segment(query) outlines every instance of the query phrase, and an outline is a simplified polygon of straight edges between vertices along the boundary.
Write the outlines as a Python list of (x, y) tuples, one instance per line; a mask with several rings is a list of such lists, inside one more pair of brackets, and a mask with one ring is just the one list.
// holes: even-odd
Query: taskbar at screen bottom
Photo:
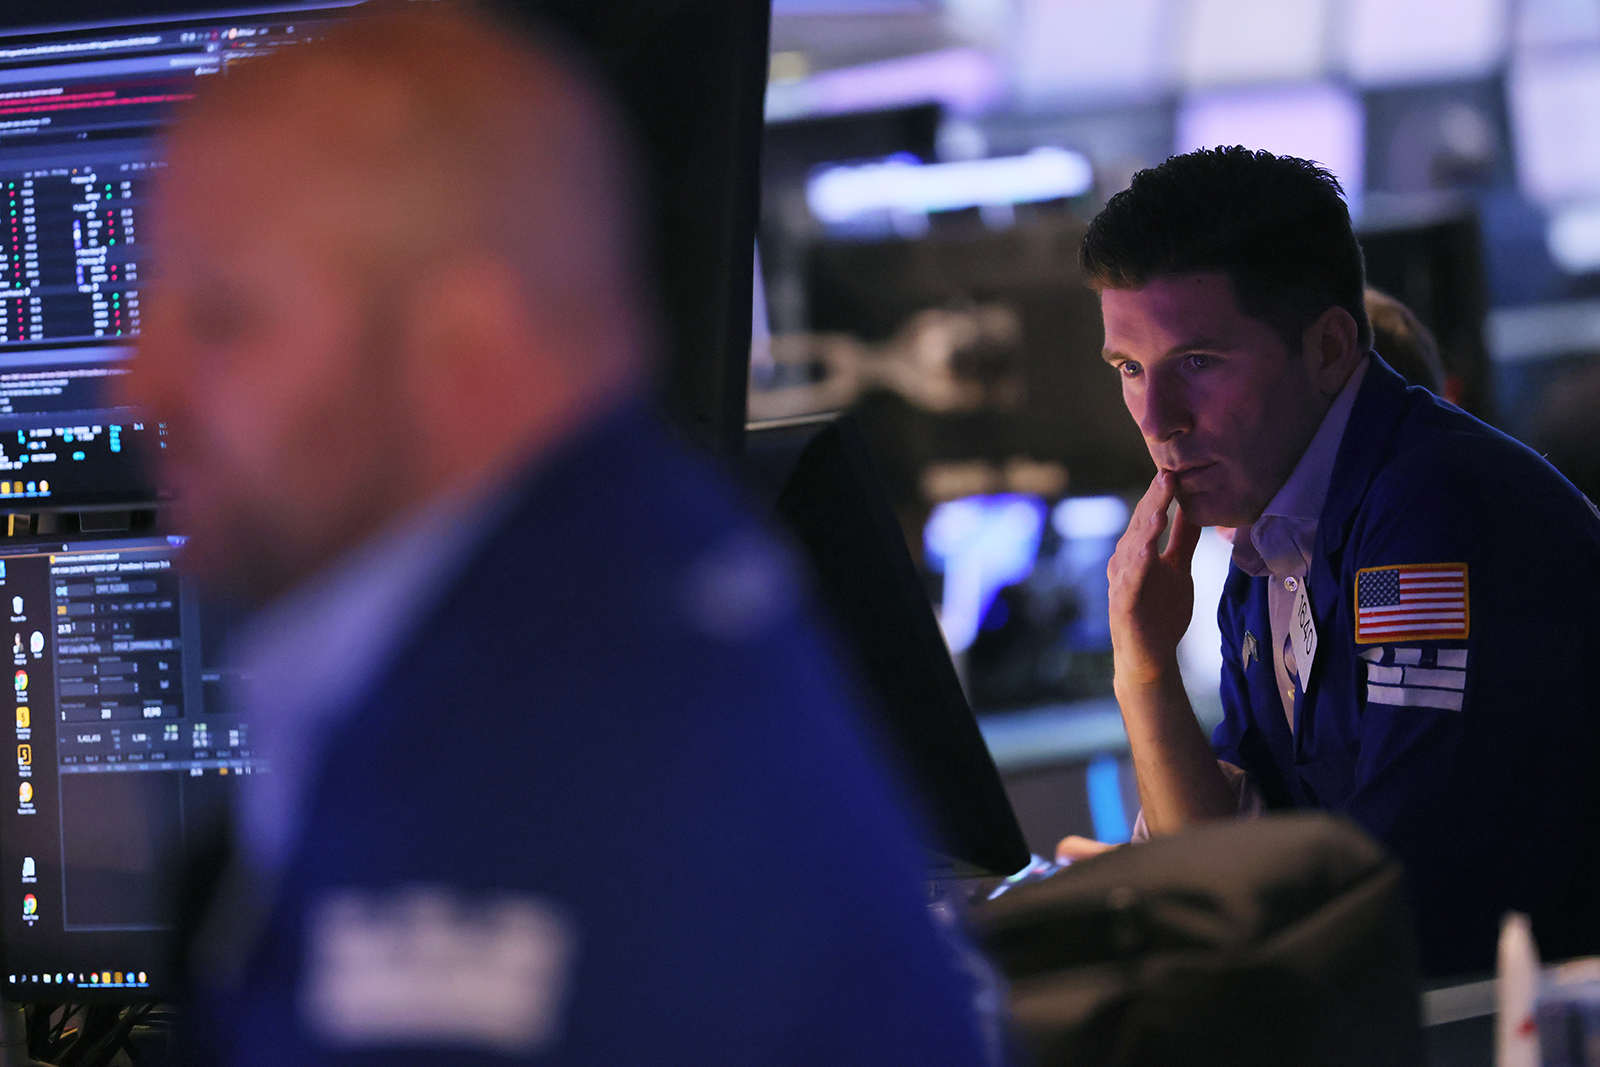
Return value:
[(121, 970), (113, 968), (98, 970), (76, 970), (6, 973), (2, 996), (6, 1000), (18, 1003), (60, 1003), (94, 1001), (126, 1003), (151, 1001), (169, 996), (170, 992), (150, 970)]

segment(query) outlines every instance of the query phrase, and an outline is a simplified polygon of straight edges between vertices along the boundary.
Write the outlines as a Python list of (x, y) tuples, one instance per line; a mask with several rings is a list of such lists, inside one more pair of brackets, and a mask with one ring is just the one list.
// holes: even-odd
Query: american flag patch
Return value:
[(1369, 568), (1358, 571), (1356, 581), (1356, 642), (1366, 643), (1468, 638), (1470, 618), (1466, 563), (1409, 565)]

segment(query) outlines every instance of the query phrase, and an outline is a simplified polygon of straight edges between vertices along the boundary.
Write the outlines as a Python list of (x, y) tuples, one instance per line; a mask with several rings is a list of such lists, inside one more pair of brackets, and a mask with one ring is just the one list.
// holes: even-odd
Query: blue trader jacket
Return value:
[(1492, 968), (1499, 919), (1508, 908), (1527, 912), (1546, 959), (1600, 951), (1600, 537), (1600, 515), (1576, 489), (1533, 451), (1399, 377), (1375, 358), (1354, 402), (1317, 530), (1307, 585), (1317, 638), (1313, 667), (1289, 728), (1269, 655), (1268, 581), (1231, 568), (1219, 607), (1225, 716), (1212, 739), (1218, 756), (1249, 771), (1270, 808), (1323, 808), (1348, 816), (1392, 849), (1407, 867), (1425, 969), (1437, 975)]
[(275, 885), (219, 893), (213, 959), (187, 1004), (187, 1062), (236, 1065), (633, 1065), (971, 1065), (986, 1062), (971, 984), (956, 965), (960, 947), (930, 921), (910, 827), (866, 754), (849, 691), (770, 539), (734, 505), (731, 493), (640, 412), (620, 414), (538, 466), (432, 610), (421, 615), (390, 670), (306, 760), (316, 769), (303, 826)]

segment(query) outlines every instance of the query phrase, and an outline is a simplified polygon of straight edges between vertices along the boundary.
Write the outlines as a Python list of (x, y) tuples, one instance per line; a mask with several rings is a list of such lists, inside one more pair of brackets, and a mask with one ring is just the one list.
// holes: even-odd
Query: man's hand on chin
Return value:
[(1190, 622), (1195, 591), (1189, 569), (1201, 530), (1178, 510), (1165, 550), (1158, 549), (1159, 537), (1168, 527), (1167, 511), (1174, 498), (1174, 475), (1161, 471), (1141, 499), (1108, 567), (1115, 692), (1128, 735), (1146, 823), (1154, 834), (1176, 832), (1198, 821), (1232, 815), (1236, 805), (1189, 701), (1178, 667), (1177, 647)]
[(1202, 529), (1187, 520), (1180, 505), (1171, 524), (1172, 532), (1164, 551), (1158, 548), (1159, 538), (1169, 525), (1167, 512), (1174, 499), (1175, 479), (1171, 472), (1160, 471), (1141, 500), (1108, 565), (1110, 612), (1116, 683), (1119, 691), (1125, 686), (1148, 687), (1170, 679), (1177, 669), (1177, 646), (1190, 623), (1194, 600), (1194, 585), (1189, 568)]

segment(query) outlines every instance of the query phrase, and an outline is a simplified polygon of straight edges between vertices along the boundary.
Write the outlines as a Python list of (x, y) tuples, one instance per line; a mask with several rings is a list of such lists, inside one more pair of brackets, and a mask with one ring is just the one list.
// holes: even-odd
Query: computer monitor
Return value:
[[(15, 737), (3, 745), (0, 826), (0, 997), (22, 1002), (145, 1002), (171, 994), (170, 917), (164, 903), (187, 857), (222, 816), (235, 782), (262, 769), (250, 756), (248, 728), (219, 701), (220, 668), (208, 658), (222, 645), (202, 619), (194, 591), (175, 569), (176, 540), (123, 533), (110, 541), (67, 533), (56, 540), (0, 541), (0, 599), (14, 662)], [(264, 51), (314, 38), (347, 13), (348, 3), (326, 2), (169, 18), (0, 31), (0, 510), (27, 512), (141, 507), (158, 501), (141, 459), (163, 447), (164, 428), (114, 404), (107, 388), (125, 369), (141, 319), (140, 291), (151, 275), (144, 242), (149, 181), (163, 165), (157, 138), (174, 105), (192, 96), (196, 84)]]
[(6, 616), (1, 645), (9, 644), (13, 690), (2, 717), (16, 724), (2, 764), (13, 768), (0, 791), (0, 995), (11, 1001), (138, 1001), (170, 994), (167, 894), (186, 853), (202, 844), (236, 782), (262, 769), (252, 758), (248, 727), (218, 699), (223, 673), (212, 657), (222, 643), (202, 619), (195, 591), (175, 567), (178, 537), (119, 537), (0, 543), (0, 609)]
[(0, 30), (0, 509), (27, 511), (119, 507), (156, 502), (156, 492), (139, 458), (162, 448), (162, 428), (112, 403), (106, 387), (122, 373), (141, 319), (141, 287), (150, 277), (143, 244), (148, 183), (162, 165), (156, 138), (173, 105), (191, 97), (199, 78), (223, 75), (229, 65), (317, 35), (349, 5), (331, 0), (314, 8), (299, 5), (153, 21)]
[(880, 485), (859, 429), (849, 415), (752, 429), (745, 462), (751, 483), (771, 501), (775, 516), (794, 534), (810, 560), (820, 596), (865, 682), (876, 716), (871, 720), (914, 799), (922, 802), (931, 832), (929, 852), (935, 874), (1011, 874), (1028, 865), (1030, 854), (999, 774), (979, 730), (897, 520)]

